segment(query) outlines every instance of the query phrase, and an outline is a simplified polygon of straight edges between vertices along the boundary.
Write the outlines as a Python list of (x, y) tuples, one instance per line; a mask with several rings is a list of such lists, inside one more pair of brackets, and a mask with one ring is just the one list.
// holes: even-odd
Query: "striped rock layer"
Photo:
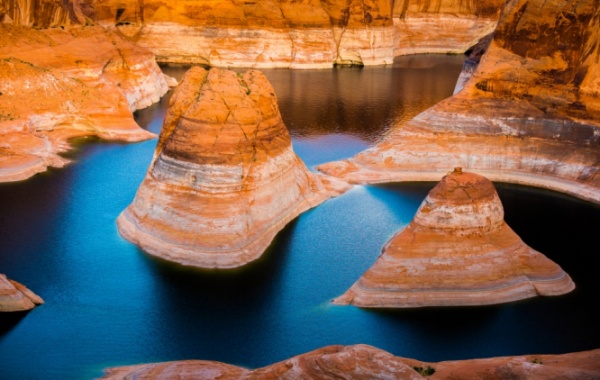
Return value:
[(23, 285), (15, 281), (8, 279), (4, 274), (0, 274), (0, 312), (9, 312), (24, 311), (32, 309), (36, 306), (45, 303), (42, 299)]
[(328, 68), (334, 65), (373, 65), (392, 64), (394, 56), (419, 53), (463, 53), (480, 38), (495, 28), (504, 0), (457, 1), (453, 0), (269, 0), (253, 1), (231, 0), (184, 0), (169, 2), (154, 0), (86, 1), (53, 2), (0, 0), (0, 21), (31, 26), (44, 27), (73, 24), (97, 23), (114, 30), (134, 42), (152, 51), (159, 61), (197, 63), (213, 66), (270, 68), (275, 67), (302, 68)]
[(69, 161), (59, 155), (70, 148), (68, 140), (75, 137), (94, 136), (109, 140), (142, 141), (156, 136), (140, 128), (133, 119), (132, 111), (146, 107), (160, 99), (168, 90), (167, 78), (163, 75), (150, 52), (131, 43), (100, 27), (59, 28), (42, 30), (0, 24), (0, 182), (24, 180), (51, 167), (62, 167)]
[(380, 379), (384, 380), (443, 379), (503, 380), (520, 379), (540, 380), (553, 378), (566, 380), (595, 379), (600, 375), (600, 350), (595, 350), (557, 355), (531, 355), (450, 361), (432, 363), (395, 356), (383, 350), (367, 345), (355, 345), (351, 346), (329, 346), (317, 349), (262, 368), (251, 370), (214, 361), (193, 360), (157, 363), (112, 368), (105, 370), (104, 380), (135, 379), (176, 378), (181, 380), (194, 379), (244, 380), (275, 379), (287, 380), (306, 379), (336, 380), (343, 379)]
[(461, 92), (422, 113), (404, 125), (399, 125), (379, 144), (348, 160), (322, 165), (319, 170), (355, 183), (366, 183), (413, 180), (437, 180), (451, 166), (459, 166), (477, 172), (495, 181), (510, 182), (547, 188), (567, 193), (600, 204), (600, 59), (600, 4), (598, 0), (584, 0), (577, 2), (534, 0), (511, 0), (506, 5), (491, 44)]
[(360, 307), (379, 308), (398, 308), (432, 306), (454, 306), (496, 304), (519, 300), (536, 296), (554, 296), (570, 292), (575, 286), (569, 276), (556, 264), (540, 253), (527, 246), (505, 222), (502, 204), (491, 182), (482, 176), (456, 170), (443, 178), (430, 192), (418, 210), (412, 222), (392, 238), (384, 247), (381, 255), (372, 267), (343, 295), (334, 300), (334, 304), (352, 304)]
[(241, 75), (229, 70), (214, 69), (208, 71), (194, 66), (186, 74), (172, 97), (153, 161), (132, 203), (118, 218), (119, 232), (127, 239), (137, 244), (145, 251), (153, 255), (186, 265), (208, 268), (228, 268), (241, 266), (260, 257), (278, 231), (299, 214), (347, 188), (346, 183), (333, 190), (333, 184), (310, 172), (292, 150), (290, 137), (280, 115), (274, 90), (262, 72), (250, 70)]

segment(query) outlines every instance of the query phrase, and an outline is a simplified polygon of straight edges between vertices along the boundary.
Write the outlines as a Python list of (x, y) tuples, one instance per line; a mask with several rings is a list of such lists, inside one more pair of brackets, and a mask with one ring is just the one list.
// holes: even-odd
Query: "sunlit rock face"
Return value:
[(68, 161), (58, 154), (69, 149), (68, 138), (94, 136), (109, 140), (138, 141), (156, 136), (143, 130), (134, 122), (132, 111), (149, 105), (157, 101), (168, 89), (167, 78), (162, 74), (151, 53), (128, 42), (100, 27), (94, 27), (38, 30), (24, 27), (0, 25), (0, 182), (23, 180), (50, 167), (61, 167)]
[(391, 4), (388, 0), (361, 0), (337, 1), (333, 0), (275, 1), (248, 1), (228, 0), (210, 1), (194, 0), (171, 2), (149, 0), (140, 5), (138, 1), (110, 1), (96, 4), (94, 17), (102, 25), (116, 29), (125, 36), (154, 52), (160, 61), (196, 63), (225, 67), (262, 67), (318, 68), (329, 67), (335, 64), (379, 65), (393, 62), (393, 32)]
[(274, 379), (388, 379), (405, 380), (434, 378), (439, 379), (473, 379), (477, 380), (490, 379), (502, 380), (517, 379), (530, 379), (539, 380), (552, 378), (569, 379), (593, 379), (600, 376), (600, 350), (589, 351), (559, 355), (529, 355), (483, 359), (476, 359), (431, 363), (395, 356), (383, 350), (367, 345), (355, 345), (351, 346), (328, 346), (255, 370), (250, 370), (217, 362), (196, 360), (147, 364), (143, 365), (111, 368), (105, 371), (104, 380), (155, 378), (243, 380)]
[(395, 0), (393, 10), (393, 18), (395, 38), (394, 51), (395, 56), (411, 54), (428, 53), (463, 53), (472, 46), (480, 39), (494, 30), (497, 24), (501, 10), (506, 0), (453, 1), (449, 0)]
[(452, 165), (475, 171), (493, 180), (525, 184), (558, 190), (591, 201), (600, 202), (600, 62), (600, 8), (595, 0), (584, 0), (576, 4), (560, 1), (508, 1), (493, 40), (472, 77), (459, 93), (424, 112), (403, 126), (399, 126), (381, 143), (346, 161), (323, 165), (320, 169), (327, 173), (358, 183), (412, 180), (437, 180)]
[(519, 300), (540, 295), (547, 296), (566, 294), (575, 288), (572, 280), (559, 266), (540, 253), (527, 246), (504, 221), (503, 207), (491, 182), (484, 177), (457, 169), (443, 178), (430, 192), (420, 207), (411, 223), (397, 234), (385, 245), (381, 255), (372, 267), (343, 295), (333, 300), (335, 304), (374, 308), (398, 308), (432, 306), (455, 306), (495, 304)]
[(220, 69), (205, 70), (194, 66), (186, 74), (174, 93), (161, 133), (153, 162), (132, 203), (118, 218), (119, 231), (127, 239), (137, 244), (148, 253), (186, 265), (209, 268), (227, 268), (240, 266), (256, 259), (262, 254), (279, 230), (300, 213), (347, 189), (347, 184), (337, 185), (310, 172), (292, 150), (290, 137), (280, 115), (274, 90), (263, 74), (252, 70), (242, 74)]
[(95, 0), (0, 0), (0, 23), (11, 24), (30, 27), (45, 28), (78, 24), (84, 25), (92, 15)]
[(8, 279), (4, 274), (0, 274), (0, 312), (7, 312), (24, 311), (32, 309), (36, 306), (45, 303), (42, 299), (23, 285), (15, 281)]

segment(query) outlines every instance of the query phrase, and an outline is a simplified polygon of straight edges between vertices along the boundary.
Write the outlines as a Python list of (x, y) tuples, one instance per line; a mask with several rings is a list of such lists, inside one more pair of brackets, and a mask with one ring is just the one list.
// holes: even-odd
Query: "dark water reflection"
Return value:
[[(0, 319), (0, 378), (31, 379), (80, 379), (100, 376), (104, 367), (145, 362), (188, 359), (216, 360), (255, 368), (326, 345), (366, 343), (396, 354), (430, 361), (528, 353), (559, 353), (600, 347), (600, 312), (595, 307), (599, 287), (589, 258), (598, 250), (597, 236), (600, 208), (556, 193), (498, 184), (499, 192), (506, 209), (506, 220), (526, 242), (556, 261), (571, 274), (578, 287), (572, 294), (487, 307), (372, 311), (330, 305), (329, 300), (343, 293), (376, 259), (384, 242), (409, 221), (433, 183), (360, 186), (301, 215), (281, 232), (262, 259), (244, 269), (228, 272), (193, 270), (152, 258), (118, 236), (114, 219), (130, 203), (152, 157), (156, 140), (135, 144), (96, 143), (80, 145), (71, 155), (77, 161), (63, 170), (54, 170), (22, 183), (0, 185), (0, 271), (31, 288), (45, 299), (46, 304), (14, 319)], [(266, 71), (279, 96), (283, 116), (292, 133), (295, 150), (310, 166), (351, 155), (376, 141), (394, 120), (400, 120), (450, 94), (457, 73), (446, 69), (456, 64), (456, 57), (418, 57), (397, 63), (394, 68), (340, 69), (329, 71)], [(169, 96), (159, 104), (137, 113), (139, 124), (158, 133)], [(183, 70), (170, 66), (164, 70), (180, 76)]]

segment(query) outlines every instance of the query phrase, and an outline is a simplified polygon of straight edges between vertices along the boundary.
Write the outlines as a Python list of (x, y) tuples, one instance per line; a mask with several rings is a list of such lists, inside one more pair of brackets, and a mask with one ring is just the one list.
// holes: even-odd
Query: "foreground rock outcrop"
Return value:
[(310, 172), (293, 151), (290, 137), (280, 115), (274, 90), (262, 72), (250, 70), (242, 74), (220, 69), (205, 70), (194, 66), (186, 74), (173, 95), (156, 150), (155, 157), (132, 203), (118, 218), (119, 232), (127, 239), (137, 244), (146, 252), (181, 264), (209, 268), (227, 268), (240, 266), (256, 259), (262, 254), (280, 229), (302, 212), (347, 189), (348, 185), (330, 181)]
[(383, 142), (346, 161), (326, 164), (320, 167), (322, 171), (356, 183), (416, 180), (438, 180), (449, 165), (462, 167), (498, 181), (518, 183), (557, 190), (594, 202), (600, 202), (600, 59), (600, 7), (597, 0), (583, 0), (574, 5), (569, 2), (534, 0), (512, 0), (507, 3), (492, 42), (473, 75), (461, 92), (431, 108), (389, 134)]
[(434, 306), (457, 306), (495, 304), (514, 301), (537, 296), (549, 296), (565, 294), (573, 290), (575, 286), (570, 277), (556, 264), (540, 253), (527, 246), (504, 221), (504, 210), (492, 183), (484, 177), (471, 173), (464, 173), (457, 167), (454, 172), (447, 175), (431, 190), (417, 212), (412, 222), (398, 233), (386, 244), (377, 260), (346, 293), (334, 300), (335, 304), (374, 308), (396, 308)]
[(480, 38), (495, 28), (504, 0), (488, 0), (468, 1), (440, 0), (433, 2), (426, 0), (280, 0), (250, 1), (228, 0), (191, 0), (172, 2), (153, 0), (98, 1), (94, 0), (55, 2), (0, 0), (0, 22), (39, 27), (96, 23), (116, 31), (122, 36), (152, 51), (160, 61), (194, 63), (225, 67), (251, 67), (328, 68), (335, 64), (348, 65), (379, 65), (392, 63), (394, 56), (419, 53), (463, 53)]
[(157, 65), (152, 54), (99, 27), (45, 29), (41, 30), (0, 24), (0, 182), (23, 180), (50, 167), (61, 167), (69, 161), (58, 155), (69, 149), (68, 140), (75, 137), (94, 136), (109, 140), (138, 141), (155, 137), (155, 135), (142, 129), (134, 122), (132, 111), (146, 107), (155, 102), (168, 90), (168, 81)]
[(0, 312), (9, 312), (24, 311), (32, 309), (36, 306), (44, 303), (41, 297), (35, 294), (25, 286), (15, 281), (8, 279), (4, 274), (0, 274)]
[(430, 363), (395, 356), (385, 351), (367, 345), (327, 346), (266, 367), (250, 370), (218, 362), (195, 360), (149, 364), (106, 369), (103, 379), (107, 380), (157, 378), (242, 380), (263, 379), (443, 379), (493, 379), (497, 380), (522, 379), (545, 379), (554, 378), (579, 380), (584, 379), (597, 379), (600, 375), (600, 350), (596, 350), (558, 355), (529, 355)]

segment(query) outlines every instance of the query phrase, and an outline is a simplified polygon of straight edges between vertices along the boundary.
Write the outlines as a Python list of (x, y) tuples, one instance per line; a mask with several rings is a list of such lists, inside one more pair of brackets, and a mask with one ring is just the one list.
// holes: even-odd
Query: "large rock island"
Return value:
[(424, 112), (406, 124), (397, 126), (381, 143), (345, 161), (321, 165), (320, 170), (352, 182), (363, 183), (415, 180), (437, 180), (450, 166), (461, 166), (497, 181), (518, 183), (557, 190), (591, 201), (600, 202), (600, 64), (598, 57), (600, 53), (600, 8), (595, 0), (584, 0), (576, 3), (535, 0), (512, 0), (507, 3), (491, 44), (471, 78), (459, 93)]
[(568, 275), (556, 264), (540, 253), (527, 246), (504, 221), (504, 209), (492, 183), (484, 177), (458, 169), (447, 175), (433, 188), (421, 205), (412, 222), (389, 241), (373, 266), (343, 295), (334, 300), (334, 304), (352, 304), (360, 307), (385, 308), (436, 306), (458, 306), (492, 304), (514, 301), (541, 295), (546, 296), (565, 294), (574, 289), (574, 284)]
[(32, 309), (36, 306), (44, 303), (41, 297), (35, 294), (25, 286), (13, 280), (8, 279), (4, 274), (0, 274), (0, 312), (9, 312), (26, 311)]
[(61, 167), (69, 161), (59, 155), (70, 148), (68, 140), (75, 137), (94, 136), (109, 140), (138, 141), (155, 137), (155, 135), (140, 128), (133, 119), (132, 111), (146, 107), (155, 102), (168, 90), (168, 82), (155, 61), (152, 53), (131, 43), (100, 27), (80, 27), (45, 29), (41, 30), (0, 24), (0, 182), (23, 180), (50, 167)]
[(395, 356), (383, 350), (367, 345), (355, 345), (353, 346), (327, 346), (259, 369), (251, 370), (218, 362), (197, 360), (180, 361), (111, 368), (105, 371), (104, 380), (139, 379), (197, 379), (214, 380), (307, 379), (337, 380), (342, 379), (388, 379), (406, 380), (429, 379), (509, 380), (516, 379), (563, 379), (567, 380), (596, 379), (600, 376), (600, 350), (596, 350), (558, 355), (525, 355), (521, 356), (451, 361), (432, 363)]
[(250, 70), (242, 74), (220, 69), (205, 70), (194, 66), (186, 74), (174, 93), (160, 136), (154, 159), (132, 203), (118, 218), (119, 231), (127, 239), (137, 244), (146, 252), (181, 264), (207, 268), (225, 268), (238, 267), (256, 259), (262, 254), (280, 229), (302, 212), (347, 189), (347, 185), (330, 182), (309, 171), (293, 151), (290, 137), (280, 115), (274, 90), (262, 72)]

